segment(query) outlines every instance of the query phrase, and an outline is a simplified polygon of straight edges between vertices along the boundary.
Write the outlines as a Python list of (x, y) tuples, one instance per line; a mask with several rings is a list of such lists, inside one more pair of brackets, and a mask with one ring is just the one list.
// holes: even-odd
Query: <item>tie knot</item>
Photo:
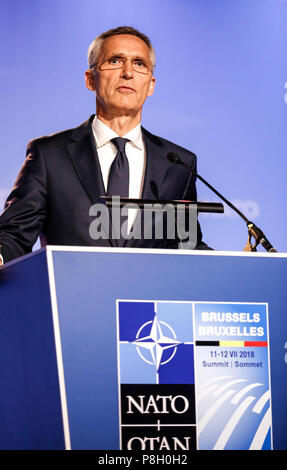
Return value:
[(129, 140), (125, 138), (117, 137), (112, 139), (111, 140), (111, 141), (116, 147), (119, 152), (125, 152), (125, 148), (126, 142), (130, 141)]

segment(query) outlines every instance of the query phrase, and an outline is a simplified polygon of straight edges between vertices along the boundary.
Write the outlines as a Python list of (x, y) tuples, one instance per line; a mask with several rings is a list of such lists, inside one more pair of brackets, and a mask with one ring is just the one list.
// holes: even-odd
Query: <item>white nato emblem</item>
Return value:
[[(181, 342), (176, 339), (176, 335), (172, 327), (165, 322), (158, 320), (156, 316), (155, 316), (153, 321), (149, 321), (143, 324), (139, 329), (136, 335), (136, 340), (132, 342), (136, 347), (138, 353), (143, 360), (148, 363), (155, 366), (157, 371), (160, 366), (171, 361), (175, 354), (178, 346)], [(163, 355), (166, 350), (170, 350), (170, 354), (166, 355), (163, 360)], [(145, 334), (148, 329), (149, 334)]]

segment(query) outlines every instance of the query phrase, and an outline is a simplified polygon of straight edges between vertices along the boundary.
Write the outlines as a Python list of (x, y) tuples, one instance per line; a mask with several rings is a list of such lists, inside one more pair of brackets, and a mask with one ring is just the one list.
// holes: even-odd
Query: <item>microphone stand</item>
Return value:
[[(271, 252), (277, 252), (277, 250), (273, 247), (264, 234), (260, 228), (256, 226), (253, 222), (248, 220), (244, 214), (222, 195), (214, 188), (203, 178), (196, 172), (192, 170), (189, 166), (182, 161), (176, 153), (171, 152), (167, 156), (168, 160), (172, 163), (181, 164), (186, 167), (189, 171), (193, 171), (196, 175), (198, 179), (202, 182), (210, 189), (220, 198), (231, 208), (244, 220), (247, 225), (248, 231), (248, 239), (243, 251), (256, 252), (256, 247), (260, 244), (264, 247), (266, 251)], [(254, 240), (254, 243), (251, 242), (253, 236)]]

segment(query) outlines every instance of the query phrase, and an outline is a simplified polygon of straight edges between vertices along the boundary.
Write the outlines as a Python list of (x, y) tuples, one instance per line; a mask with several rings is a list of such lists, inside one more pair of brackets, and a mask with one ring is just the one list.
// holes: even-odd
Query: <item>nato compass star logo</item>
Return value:
[[(153, 321), (148, 321), (141, 326), (137, 332), (135, 341), (131, 344), (134, 344), (140, 357), (146, 362), (154, 366), (158, 372), (159, 367), (171, 361), (177, 350), (177, 346), (182, 343), (176, 339), (176, 335), (172, 327), (165, 322), (158, 320), (156, 316), (155, 316)], [(168, 355), (164, 352), (168, 350)]]
[(193, 321), (191, 304), (182, 302), (139, 301), (119, 300), (117, 306), (118, 348), (118, 367), (121, 384), (194, 384)]

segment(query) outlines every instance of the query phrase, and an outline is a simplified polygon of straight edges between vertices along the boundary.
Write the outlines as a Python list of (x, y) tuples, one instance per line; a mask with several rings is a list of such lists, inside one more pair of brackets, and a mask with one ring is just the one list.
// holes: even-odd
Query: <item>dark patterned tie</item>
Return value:
[[(127, 157), (125, 151), (125, 146), (128, 139), (118, 137), (110, 140), (117, 148), (118, 152), (111, 166), (109, 176), (107, 190), (107, 195), (110, 196), (129, 197), (129, 165)], [(116, 239), (117, 246), (123, 246), (125, 240), (127, 236), (127, 231), (122, 231), (127, 225), (127, 216), (120, 216), (119, 219), (120, 227), (116, 227), (117, 221), (112, 221), (113, 227), (113, 233), (112, 237)], [(117, 239), (117, 234), (120, 235), (120, 239)]]
[(127, 157), (125, 151), (125, 146), (128, 139), (117, 137), (110, 140), (117, 148), (118, 152), (111, 166), (110, 171), (107, 190), (107, 195), (110, 196), (129, 197), (129, 165)]

